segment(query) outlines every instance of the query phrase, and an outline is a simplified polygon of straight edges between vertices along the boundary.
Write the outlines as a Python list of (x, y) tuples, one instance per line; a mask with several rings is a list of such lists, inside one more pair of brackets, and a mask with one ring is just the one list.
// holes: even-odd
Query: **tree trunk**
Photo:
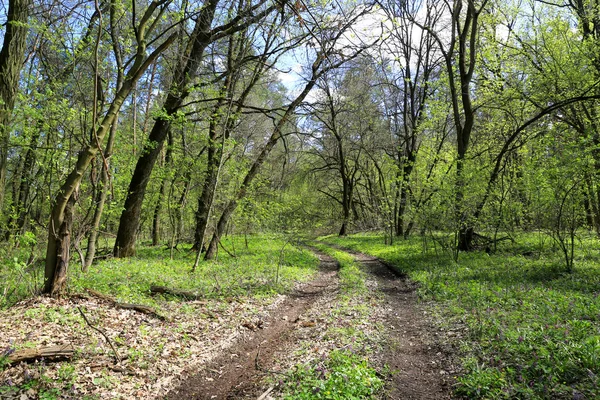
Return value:
[(474, 228), (470, 226), (463, 226), (459, 229), (458, 246), (458, 251), (470, 251), (474, 249), (473, 245), (474, 233)]
[(65, 207), (62, 221), (58, 227), (56, 235), (55, 270), (52, 278), (50, 294), (54, 298), (62, 295), (66, 288), (66, 282), (70, 257), (71, 237), (70, 233), (72, 228), (74, 210), (73, 209), (78, 197), (78, 188), (76, 188), (69, 198)]
[(349, 188), (349, 183), (345, 177), (342, 177), (343, 183), (343, 195), (342, 200), (343, 216), (342, 223), (338, 236), (347, 236), (347, 226), (350, 219), (351, 206), (350, 201), (351, 203), (351, 191)]
[[(161, 234), (160, 230), (160, 215), (163, 209), (164, 199), (168, 182), (166, 174), (161, 183), (159, 191), (159, 196), (154, 210), (152, 228), (152, 246), (158, 246), (160, 243)], [(164, 167), (169, 168), (171, 163), (172, 158), (173, 136), (171, 131), (169, 129), (168, 140), (168, 146), (166, 150), (166, 154), (164, 160)]]
[(13, 234), (23, 233), (29, 213), (30, 209), (28, 204), (31, 185), (32, 183), (32, 174), (34, 169), (36, 153), (35, 153), (40, 135), (41, 129), (36, 129), (31, 137), (28, 149), (23, 160), (18, 167), (19, 173), (15, 172), (13, 184), (13, 204), (14, 212), (10, 214), (6, 234), (7, 239)]
[(164, 199), (166, 192), (166, 179), (162, 179), (161, 184), (158, 195), (158, 199), (153, 213), (152, 230), (152, 246), (159, 246), (161, 238), (160, 215), (162, 211)]
[[(109, 165), (103, 165), (100, 181), (100, 187), (96, 199), (96, 206), (93, 217), (92, 224), (88, 238), (86, 255), (83, 267), (83, 271), (86, 272), (92, 264), (96, 253), (97, 240), (102, 216), (110, 184), (110, 177), (107, 169)], [(112, 155), (118, 124), (118, 115), (117, 115), (111, 127), (106, 147), (104, 153), (104, 160), (108, 163)]]
[(212, 129), (210, 133), (207, 164), (207, 169), (204, 183), (202, 187), (202, 193), (198, 200), (198, 208), (196, 214), (196, 224), (193, 251), (201, 251), (204, 244), (204, 237), (206, 232), (218, 181), (219, 172), (222, 161), (223, 153), (223, 149), (222, 144), (218, 150), (215, 143), (216, 137), (216, 129)]
[(3, 207), (7, 170), (11, 118), (19, 85), (20, 73), (24, 60), (28, 30), (28, 19), (30, 8), (30, 0), (9, 0), (7, 18), (3, 44), (0, 54), (0, 169), (0, 211)]
[(198, 18), (192, 35), (189, 42), (187, 55), (180, 57), (180, 63), (175, 73), (173, 89), (169, 93), (162, 108), (167, 116), (156, 120), (150, 133), (148, 141), (142, 152), (142, 156), (138, 160), (129, 186), (128, 193), (120, 220), (114, 251), (115, 257), (128, 257), (135, 254), (135, 248), (136, 234), (139, 228), (142, 205), (151, 173), (161, 151), (165, 140), (171, 128), (172, 116), (179, 110), (185, 99), (189, 94), (189, 85), (197, 77), (206, 46), (213, 40), (210, 31), (216, 8), (219, 2), (218, 0), (210, 0), (204, 5)]

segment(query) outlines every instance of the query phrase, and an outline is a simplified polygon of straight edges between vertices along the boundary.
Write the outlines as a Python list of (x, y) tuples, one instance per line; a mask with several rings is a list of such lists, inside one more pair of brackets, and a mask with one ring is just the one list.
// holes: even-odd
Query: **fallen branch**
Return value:
[(89, 327), (98, 332), (102, 335), (110, 346), (114, 354), (115, 360), (116, 363), (120, 363), (121, 359), (112, 343), (112, 342), (104, 332), (100, 329), (92, 325), (83, 312), (80, 307), (76, 307)]
[(231, 252), (225, 248), (220, 239), (219, 242), (218, 242), (221, 247), (230, 257), (235, 258), (236, 258), (236, 255), (235, 255)]
[(134, 310), (145, 314), (153, 316), (160, 320), (166, 320), (166, 318), (158, 313), (151, 307), (139, 304), (121, 303), (112, 298), (111, 297), (96, 291), (92, 289), (87, 288), (86, 291), (92, 295), (106, 301), (110, 303), (117, 308)]
[(9, 364), (13, 364), (21, 362), (28, 362), (38, 360), (42, 358), (51, 360), (68, 359), (72, 357), (76, 349), (70, 344), (64, 345), (46, 347), (34, 349), (24, 349), (16, 351), (8, 356), (7, 359)]
[(270, 393), (274, 390), (274, 387), (272, 385), (268, 390), (264, 392), (261, 396), (256, 399), (258, 400), (265, 400)]
[(203, 299), (203, 296), (191, 291), (188, 291), (156, 285), (151, 285), (150, 291), (152, 295), (159, 294), (166, 294), (177, 297), (183, 298), (187, 300), (196, 300)]

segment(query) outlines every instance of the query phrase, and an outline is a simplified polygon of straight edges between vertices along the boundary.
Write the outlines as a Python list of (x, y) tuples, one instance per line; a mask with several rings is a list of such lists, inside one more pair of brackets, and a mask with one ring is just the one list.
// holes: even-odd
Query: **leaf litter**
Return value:
[[(6, 352), (20, 349), (71, 344), (78, 350), (72, 360), (56, 362), (40, 361), (9, 366), (0, 371), (0, 399), (22, 399), (37, 398), (44, 392), (56, 393), (62, 398), (81, 398), (85, 396), (116, 399), (160, 397), (194, 371), (194, 367), (207, 362), (247, 334), (249, 330), (243, 325), (253, 321), (258, 322), (284, 299), (283, 294), (267, 298), (248, 298), (163, 303), (160, 311), (168, 320), (163, 321), (135, 311), (115, 308), (107, 302), (93, 297), (78, 296), (62, 299), (35, 297), (19, 303), (0, 313), (0, 350)], [(92, 324), (102, 330), (111, 341), (122, 361), (116, 364), (110, 346), (101, 335), (88, 327), (78, 311), (79, 306)]]

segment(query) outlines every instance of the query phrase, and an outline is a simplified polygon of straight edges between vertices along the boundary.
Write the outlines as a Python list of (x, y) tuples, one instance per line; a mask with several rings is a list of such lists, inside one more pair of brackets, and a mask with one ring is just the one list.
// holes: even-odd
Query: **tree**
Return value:
[(7, 17), (2, 48), (0, 52), (0, 167), (0, 211), (4, 203), (8, 156), (11, 127), (11, 118), (19, 85), (20, 74), (25, 56), (26, 43), (28, 32), (28, 19), (31, 6), (30, 0), (9, 0)]
[[(135, 34), (135, 51), (131, 57), (131, 65), (125, 74), (125, 78), (121, 87), (115, 94), (99, 124), (94, 124), (92, 131), (93, 140), (82, 149), (73, 168), (58, 191), (54, 200), (50, 217), (48, 241), (46, 257), (44, 292), (55, 296), (61, 294), (65, 289), (70, 256), (71, 229), (72, 229), (74, 206), (78, 196), (78, 191), (83, 177), (87, 169), (101, 149), (104, 138), (110, 130), (122, 105), (133, 89), (135, 84), (154, 61), (175, 41), (177, 34), (172, 34), (153, 48), (148, 49), (148, 43), (154, 43), (153, 39), (158, 39), (168, 32), (157, 32), (158, 23), (170, 4), (168, 0), (151, 2), (138, 22), (134, 17), (132, 29)], [(98, 31), (102, 29), (100, 17)], [(95, 81), (97, 86), (98, 78), (96, 74)]]

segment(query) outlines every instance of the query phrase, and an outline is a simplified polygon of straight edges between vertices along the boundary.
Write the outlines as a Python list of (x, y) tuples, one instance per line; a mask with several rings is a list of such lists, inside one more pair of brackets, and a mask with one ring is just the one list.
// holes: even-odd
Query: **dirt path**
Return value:
[(299, 321), (302, 314), (310, 308), (320, 297), (337, 290), (338, 284), (337, 274), (338, 264), (334, 259), (326, 255), (320, 254), (320, 270), (317, 278), (301, 287), (289, 295), (283, 303), (265, 320), (254, 324), (248, 328), (256, 331), (247, 340), (239, 342), (226, 350), (195, 375), (184, 382), (180, 387), (169, 392), (167, 399), (180, 400), (187, 399), (210, 400), (252, 398), (256, 399), (264, 390), (261, 386), (261, 382), (270, 367), (273, 356), (277, 350), (288, 347), (293, 339), (291, 334)]
[[(304, 285), (286, 298), (266, 319), (248, 327), (254, 331), (252, 335), (225, 350), (215, 359), (168, 394), (167, 399), (256, 399), (270, 387), (265, 382), (265, 377), (280, 369), (283, 359), (290, 358), (302, 339), (307, 340), (302, 323), (309, 318), (314, 321), (336, 308), (335, 299), (339, 286), (337, 274), (338, 263), (329, 256), (319, 253), (321, 261), (320, 273), (316, 279)], [(378, 323), (383, 324), (382, 350), (376, 354), (374, 363), (380, 369), (387, 365), (392, 372), (387, 382), (383, 398), (397, 400), (403, 399), (438, 400), (451, 398), (452, 365), (442, 348), (437, 343), (436, 336), (418, 304), (415, 289), (406, 278), (396, 275), (377, 259), (360, 253), (351, 253), (365, 267), (372, 297), (380, 298), (372, 312)], [(264, 396), (268, 400), (274, 397)]]
[(358, 262), (364, 265), (369, 274), (374, 277), (378, 285), (377, 290), (383, 294), (384, 319), (383, 323), (388, 336), (383, 350), (378, 356), (379, 364), (388, 366), (393, 373), (388, 383), (385, 398), (396, 400), (405, 399), (434, 400), (451, 399), (451, 372), (453, 368), (451, 360), (437, 342), (431, 326), (418, 306), (415, 288), (406, 278), (395, 274), (381, 262), (373, 257), (359, 253), (352, 253)]

